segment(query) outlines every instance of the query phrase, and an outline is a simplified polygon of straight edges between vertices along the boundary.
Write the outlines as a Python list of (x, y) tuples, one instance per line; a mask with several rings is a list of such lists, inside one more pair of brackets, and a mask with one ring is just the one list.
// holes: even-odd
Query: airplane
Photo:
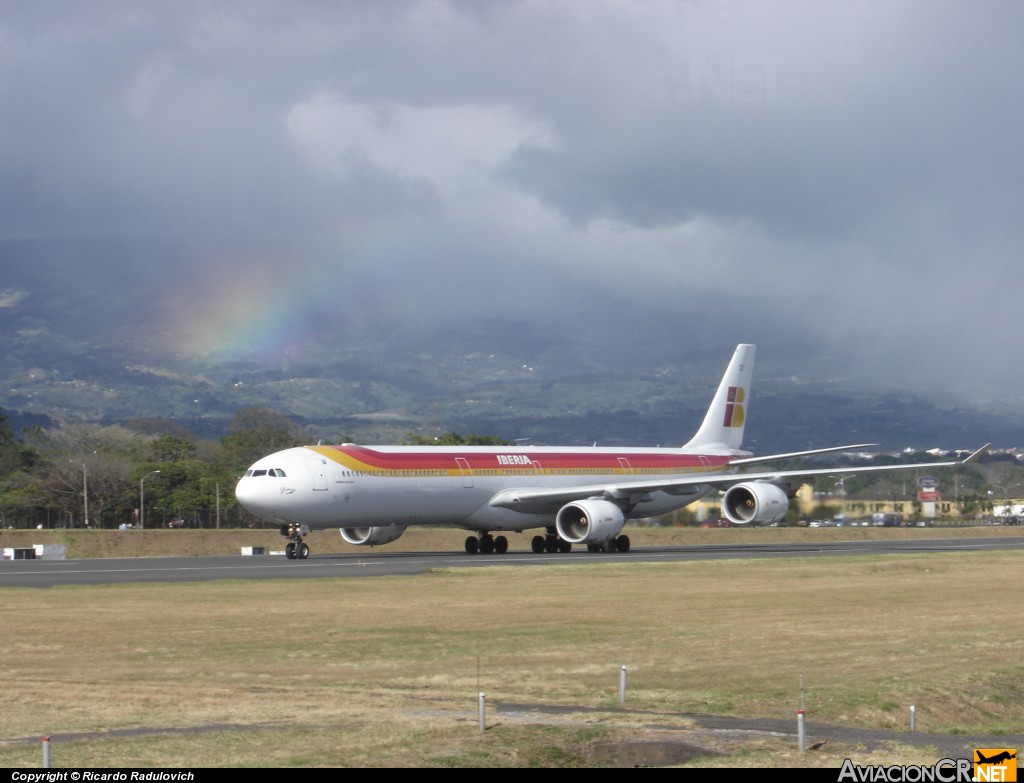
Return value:
[(980, 751), (976, 749), (975, 752), (977, 759), (975, 763), (980, 764), (988, 764), (997, 765), (1005, 761), (1016, 759), (1016, 753), (1012, 753), (1008, 751), (1003, 751), (990, 758), (986, 758)]
[(502, 532), (544, 531), (531, 539), (533, 553), (570, 552), (574, 544), (586, 545), (589, 551), (628, 552), (631, 541), (622, 531), (627, 520), (659, 516), (685, 506), (715, 491), (723, 492), (723, 515), (735, 525), (764, 525), (782, 520), (799, 486), (816, 476), (961, 466), (977, 460), (988, 448), (988, 444), (963, 460), (872, 467), (832, 468), (745, 473), (738, 470), (760, 463), (863, 448), (875, 444), (859, 444), (761, 456), (742, 450), (756, 346), (742, 343), (735, 350), (698, 431), (680, 448), (629, 448), (510, 446), (366, 446), (354, 444), (300, 446), (277, 452), (255, 462), (238, 481), (235, 494), (243, 509), (279, 524), (281, 534), (290, 540), (284, 551), (288, 559), (307, 559), (310, 550), (304, 540), (311, 530), (337, 528), (348, 544), (373, 547), (396, 541), (409, 526), (457, 527), (471, 532), (463, 544), (467, 554), (506, 553), (509, 542)]

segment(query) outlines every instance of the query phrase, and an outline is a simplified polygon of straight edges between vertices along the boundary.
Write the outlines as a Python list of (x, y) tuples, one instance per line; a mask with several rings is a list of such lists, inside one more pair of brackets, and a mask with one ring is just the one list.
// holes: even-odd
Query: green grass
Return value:
[[(789, 718), (803, 699), (810, 721), (883, 729), (906, 728), (908, 706), (916, 705), (920, 732), (1007, 733), (1024, 729), (1024, 668), (1019, 653), (1024, 617), (1019, 587), (1024, 552), (1005, 552), (778, 560), (459, 569), (418, 576), (158, 585), (143, 584), (3, 590), (0, 612), (3, 633), (0, 767), (38, 766), (41, 736), (72, 735), (52, 745), (53, 766), (192, 766), (353, 767), (596, 766), (594, 748), (603, 742), (689, 736), (685, 712)], [(796, 757), (785, 740), (725, 743), (697, 732), (693, 741), (749, 766), (839, 765), (848, 754), (864, 763), (931, 763), (915, 749), (897, 748), (880, 755), (838, 745), (812, 757)], [(538, 710), (506, 715), (501, 703), (571, 708), (557, 717)], [(492, 710), (487, 731), (479, 732), (477, 710), (481, 690)], [(618, 679), (623, 665), (628, 669), (627, 711), (619, 710)], [(112, 731), (142, 727), (143, 735), (115, 736)], [(73, 739), (82, 732), (106, 732), (108, 736)]]

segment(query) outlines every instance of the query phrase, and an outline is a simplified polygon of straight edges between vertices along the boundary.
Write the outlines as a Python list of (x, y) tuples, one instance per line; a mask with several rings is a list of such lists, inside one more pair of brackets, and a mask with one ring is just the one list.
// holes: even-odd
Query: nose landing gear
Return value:
[(291, 539), (285, 548), (285, 554), (287, 559), (307, 559), (309, 555), (310, 550), (308, 546), (303, 540), (305, 536), (309, 533), (308, 525), (295, 523), (289, 523), (280, 527), (280, 534)]

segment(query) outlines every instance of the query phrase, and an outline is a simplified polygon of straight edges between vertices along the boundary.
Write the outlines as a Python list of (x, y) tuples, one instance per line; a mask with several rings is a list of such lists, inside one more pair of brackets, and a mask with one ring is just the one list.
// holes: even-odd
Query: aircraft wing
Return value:
[(722, 482), (714, 478), (706, 482), (720, 489), (726, 489), (730, 486), (743, 482), (760, 481), (770, 483), (793, 492), (811, 478), (824, 475), (831, 476), (896, 471), (913, 469), (917, 470), (963, 466), (974, 462), (987, 452), (992, 444), (986, 444), (962, 460), (875, 466), (816, 468), (812, 469), (729, 474), (723, 477)]
[[(507, 489), (498, 493), (490, 500), (489, 505), (529, 513), (553, 513), (566, 503), (589, 498), (600, 498), (623, 504), (632, 504), (640, 501), (646, 494), (659, 491), (677, 495), (701, 494), (710, 489), (723, 491), (737, 484), (749, 482), (763, 482), (775, 485), (792, 494), (803, 484), (814, 477), (916, 469), (944, 468), (970, 464), (987, 452), (991, 444), (987, 444), (962, 460), (863, 467), (822, 468), (748, 473), (707, 473), (671, 479), (656, 479), (552, 488), (527, 487)], [(778, 458), (795, 455), (774, 455)]]
[(837, 452), (847, 452), (874, 446), (878, 444), (855, 444), (795, 452), (783, 453), (760, 456), (750, 456), (731, 460), (729, 464), (733, 467), (776, 461)]

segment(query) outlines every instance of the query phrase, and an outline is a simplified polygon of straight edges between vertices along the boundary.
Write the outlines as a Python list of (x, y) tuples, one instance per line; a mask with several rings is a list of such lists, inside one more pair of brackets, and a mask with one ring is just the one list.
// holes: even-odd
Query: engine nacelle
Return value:
[(348, 544), (373, 546), (386, 544), (396, 540), (405, 532), (405, 526), (399, 525), (390, 525), (375, 527), (360, 527), (340, 528), (340, 534)]
[(783, 519), (788, 511), (789, 503), (787, 494), (777, 486), (764, 482), (752, 482), (735, 485), (727, 490), (723, 498), (723, 514), (734, 524), (740, 525), (751, 524), (769, 524)]
[(625, 518), (621, 509), (613, 503), (599, 499), (587, 499), (570, 503), (560, 509), (556, 517), (556, 528), (561, 538), (568, 542), (594, 544), (602, 543), (618, 536), (624, 526)]

